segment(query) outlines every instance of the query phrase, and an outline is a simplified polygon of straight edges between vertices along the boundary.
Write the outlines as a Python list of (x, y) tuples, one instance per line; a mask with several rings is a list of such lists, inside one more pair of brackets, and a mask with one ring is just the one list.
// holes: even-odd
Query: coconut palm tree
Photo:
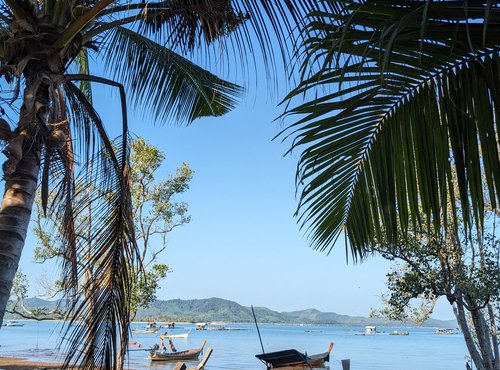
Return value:
[[(120, 367), (127, 341), (129, 323), (131, 278), (139, 267), (131, 211), (128, 162), (127, 99), (148, 112), (158, 121), (190, 122), (199, 117), (222, 115), (231, 109), (241, 93), (240, 87), (219, 78), (182, 56), (196, 50), (206, 51), (206, 45), (235, 46), (242, 61), (245, 53), (260, 49), (268, 62), (272, 62), (271, 43), (274, 38), (286, 54), (285, 41), (294, 25), (314, 3), (309, 1), (211, 0), (169, 0), (163, 1), (119, 0), (5, 0), (0, 2), (0, 75), (12, 96), (2, 97), (0, 138), (5, 144), (4, 153), (7, 159), (3, 166), (6, 188), (0, 212), (0, 318), (1, 323), (25, 240), (36, 189), (41, 188), (43, 209), (57, 216), (66, 248), (64, 261), (65, 283), (72, 304), (76, 330), (69, 335), (67, 365), (76, 362), (89, 369)], [(110, 85), (118, 89), (122, 108), (122, 134), (120, 142), (111, 142), (104, 124), (92, 104), (91, 83)], [(77, 235), (88, 232), (75, 222), (83, 209), (89, 209), (95, 215), (90, 246), (79, 246)], [(79, 301), (78, 282), (82, 274), (90, 270), (95, 274), (86, 287), (85, 300)], [(107, 77), (91, 74), (89, 63), (90, 56), (106, 65)], [(79, 267), (76, 256), (84, 251), (88, 254), (84, 260), (92, 268)]]
[[(302, 81), (285, 99), (290, 106), (285, 115), (301, 116), (282, 133), (283, 137), (293, 139), (292, 150), (301, 151), (296, 180), (302, 189), (298, 213), (316, 248), (330, 251), (340, 234), (345, 233), (353, 259), (363, 258), (369, 248), (378, 242), (397, 243), (399, 229), (406, 238), (414, 231), (426, 229), (436, 234), (452, 226), (455, 233), (461, 223), (467, 230), (482, 233), (486, 203), (498, 211), (500, 199), (500, 165), (499, 154), (500, 132), (500, 6), (498, 1), (441, 1), (419, 0), (412, 1), (344, 0), (340, 12), (326, 12), (306, 21), (308, 32), (316, 32), (318, 36), (304, 40), (300, 52)], [(454, 206), (450, 212), (442, 212), (450, 200)], [(296, 103), (298, 97), (306, 99)]]
[[(317, 37), (306, 39), (301, 46), (301, 72), (304, 78), (286, 98), (291, 107), (285, 114), (300, 117), (281, 134), (293, 140), (292, 149), (301, 151), (296, 179), (302, 188), (298, 211), (304, 227), (309, 231), (314, 247), (329, 252), (343, 231), (347, 237), (346, 246), (355, 260), (384, 249), (382, 255), (392, 259), (397, 252), (414, 253), (413, 245), (427, 245), (417, 256), (422, 259), (428, 254), (433, 235), (441, 235), (445, 243), (460, 244), (456, 236), (463, 232), (468, 245), (483, 237), (485, 209), (499, 212), (500, 192), (500, 37), (500, 5), (498, 1), (441, 1), (419, 0), (410, 1), (344, 0), (341, 12), (328, 12), (306, 22), (308, 31), (317, 33)], [(487, 298), (481, 306), (472, 304), (460, 283), (448, 281), (450, 292), (446, 297), (455, 307), (470, 355), (477, 369), (500, 370), (498, 340), (494, 334), (496, 325), (491, 292), (481, 291)], [(441, 245), (435, 254), (444, 261), (440, 268), (458, 272), (465, 267), (448, 262), (465, 254), (462, 250), (449, 251)], [(473, 254), (471, 263), (481, 263), (486, 250), (481, 245), (480, 251)], [(464, 321), (465, 311), (473, 317), (475, 338)], [(482, 288), (478, 281), (467, 281), (463, 284), (475, 292)], [(406, 259), (419, 274), (429, 266), (421, 267)], [(407, 280), (403, 284), (418, 286)], [(297, 97), (306, 99), (295, 104)]]

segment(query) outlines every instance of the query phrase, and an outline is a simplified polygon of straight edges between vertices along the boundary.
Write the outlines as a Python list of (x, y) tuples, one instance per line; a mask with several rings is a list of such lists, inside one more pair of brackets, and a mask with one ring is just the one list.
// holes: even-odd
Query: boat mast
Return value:
[(254, 320), (257, 330), (261, 346), (262, 350), (262, 353), (266, 353), (265, 352), (262, 341), (259, 328), (257, 322), (254, 310), (253, 305), (251, 305), (251, 308)]

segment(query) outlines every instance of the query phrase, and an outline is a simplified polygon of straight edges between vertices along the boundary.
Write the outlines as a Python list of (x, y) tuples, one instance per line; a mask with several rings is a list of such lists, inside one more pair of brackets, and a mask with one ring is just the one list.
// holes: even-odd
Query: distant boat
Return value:
[(314, 355), (310, 355), (304, 354), (294, 349), (261, 354), (255, 356), (267, 366), (267, 369), (282, 368), (306, 368), (323, 366), (325, 362), (329, 362), (330, 357), (330, 353), (333, 347), (333, 341), (326, 352)]
[(389, 335), (400, 336), (408, 336), (409, 334), (409, 332), (407, 331), (394, 331), (390, 333), (389, 334)]
[(165, 322), (162, 328), (170, 329), (171, 330), (184, 329), (183, 327), (175, 326), (177, 325), (173, 322)]
[(377, 329), (376, 326), (365, 326), (365, 335), (370, 335), (375, 334), (377, 333)]
[(9, 327), (23, 327), (24, 325), (24, 323), (19, 323), (18, 321), (12, 320), (10, 320), (5, 323), (4, 322), (4, 326)]
[(196, 323), (195, 325), (195, 329), (198, 330), (206, 330), (207, 328), (208, 323)]
[(435, 334), (443, 334), (445, 335), (456, 334), (458, 333), (456, 329), (455, 329), (437, 328)]
[(157, 333), (160, 329), (161, 328), (156, 328), (152, 329), (133, 329), (130, 331), (134, 334), (153, 334)]
[(189, 330), (189, 331), (185, 333), (173, 334), (168, 334), (166, 331), (165, 333), (160, 335), (160, 338), (163, 340), (170, 338), (187, 338), (191, 330)]
[(197, 360), (205, 345), (206, 341), (204, 340), (199, 348), (186, 350), (185, 351), (169, 352), (162, 350), (155, 349), (151, 351), (149, 357), (151, 361), (176, 361), (193, 360)]
[(157, 322), (147, 322), (146, 324), (146, 328), (151, 329), (153, 329), (158, 328), (157, 324), (155, 323)]
[(201, 330), (222, 331), (230, 331), (247, 330), (249, 329), (244, 328), (239, 328), (227, 327), (225, 322), (212, 322), (210, 323), (200, 323), (196, 324), (196, 330)]
[(219, 331), (228, 330), (225, 323), (223, 322), (211, 322), (207, 327), (206, 329), (208, 330), (212, 330)]
[(376, 326), (365, 326), (365, 328), (364, 332), (356, 333), (356, 335), (372, 335), (377, 334), (377, 330)]

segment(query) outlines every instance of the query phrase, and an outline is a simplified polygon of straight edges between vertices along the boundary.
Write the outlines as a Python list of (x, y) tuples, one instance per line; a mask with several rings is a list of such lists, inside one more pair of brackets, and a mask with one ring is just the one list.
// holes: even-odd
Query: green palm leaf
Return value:
[(172, 119), (176, 122), (191, 122), (197, 118), (205, 116), (220, 116), (231, 110), (236, 103), (236, 99), (241, 95), (242, 90), (239, 86), (225, 81), (212, 74), (170, 50), (146, 38), (131, 30), (123, 28), (117, 28), (112, 31), (105, 54), (109, 72), (112, 74), (112, 78), (122, 82), (127, 89), (136, 106), (146, 106), (151, 113), (158, 121), (163, 122)]
[[(302, 223), (309, 231), (314, 245), (321, 250), (330, 250), (342, 230), (347, 233), (354, 258), (363, 256), (366, 248), (380, 240), (395, 242), (399, 226), (406, 232), (423, 224), (438, 230), (445, 225), (458, 226), (460, 218), (469, 229), (474, 224), (482, 230), (485, 198), (496, 208), (500, 202), (499, 117), (499, 54), (500, 8), (478, 3), (462, 6), (456, 2), (404, 1), (382, 2), (374, 0), (365, 2), (345, 1), (343, 13), (323, 14), (320, 22), (316, 19), (309, 23), (309, 31), (319, 33), (320, 37), (308, 39), (302, 46), (306, 59), (302, 71), (307, 78), (288, 96), (288, 100), (305, 95), (306, 101), (288, 110), (286, 114), (302, 116), (282, 134), (294, 139), (292, 149), (302, 149), (298, 171), (298, 181), (303, 185), (299, 208)], [(442, 212), (449, 198), (459, 200), (463, 214)], [(455, 175), (458, 180), (458, 192), (450, 185)]]
[[(84, 369), (107, 368), (116, 368), (127, 349), (130, 315), (130, 297), (132, 278), (136, 273), (137, 251), (134, 236), (129, 189), (129, 172), (128, 165), (119, 163), (119, 168), (105, 149), (95, 165), (105, 167), (82, 171), (82, 175), (77, 181), (79, 185), (77, 192), (76, 213), (92, 210), (88, 217), (92, 223), (91, 234), (88, 243), (80, 246), (79, 257), (81, 264), (79, 280), (85, 282), (80, 293), (84, 299), (78, 302), (71, 308), (73, 316), (67, 328), (67, 352), (73, 355), (66, 357), (66, 365), (77, 365)], [(115, 146), (117, 152), (123, 151), (126, 145), (124, 141), (122, 145)], [(85, 234), (84, 225), (80, 225), (80, 232)], [(121, 161), (122, 155), (116, 156)], [(81, 318), (85, 318), (83, 326)]]
[[(91, 234), (88, 238), (77, 238), (75, 257), (78, 261), (79, 301), (74, 300), (71, 309), (72, 317), (67, 327), (67, 350), (66, 365), (77, 365), (82, 368), (89, 369), (117, 367), (127, 348), (124, 344), (128, 342), (128, 330), (130, 322), (130, 298), (132, 277), (136, 275), (138, 263), (131, 206), (126, 117), (123, 117), (124, 134), (120, 142), (112, 143), (106, 135), (102, 122), (85, 96), (75, 85), (68, 81), (65, 85), (67, 96), (71, 97), (73, 114), (81, 128), (73, 131), (81, 133), (80, 141), (84, 142), (92, 139), (101, 142), (95, 147), (101, 150), (91, 152), (73, 185), (74, 191), (71, 205), (73, 220), (86, 213), (86, 223), (80, 223), (74, 231), (76, 236)], [(68, 209), (64, 203), (59, 202), (59, 210)], [(65, 219), (59, 219), (59, 223), (64, 225)], [(86, 318), (84, 326), (81, 323), (81, 318)], [(59, 218), (67, 216), (66, 212)]]

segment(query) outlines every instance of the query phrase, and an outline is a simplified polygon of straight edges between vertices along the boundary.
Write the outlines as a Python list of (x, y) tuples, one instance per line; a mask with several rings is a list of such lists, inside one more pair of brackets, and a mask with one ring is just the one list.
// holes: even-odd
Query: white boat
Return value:
[(174, 334), (170, 334), (166, 332), (164, 334), (160, 334), (160, 338), (163, 340), (170, 338), (187, 338), (191, 330), (187, 331), (189, 332), (184, 333)]
[(408, 336), (409, 334), (409, 332), (407, 331), (392, 331), (393, 332), (389, 333), (389, 335), (398, 336)]
[(227, 326), (226, 328), (226, 323), (222, 322), (212, 322), (207, 326), (207, 330), (221, 331), (228, 330)]
[(11, 327), (23, 327), (24, 325), (24, 323), (19, 323), (18, 321), (10, 320), (8, 321), (4, 324), (4, 326)]
[(130, 331), (134, 334), (153, 334), (157, 333), (160, 329), (161, 328), (155, 328), (151, 329), (133, 329)]
[(370, 335), (375, 334), (377, 333), (377, 329), (376, 326), (365, 326), (365, 335)]
[(439, 334), (450, 335), (456, 334), (458, 333), (456, 329), (438, 328), (437, 329), (435, 333), (435, 334)]
[(206, 330), (207, 328), (208, 323), (196, 323), (195, 326), (196, 330)]
[(365, 326), (365, 332), (355, 333), (355, 335), (372, 335), (377, 334), (377, 330), (376, 326)]

